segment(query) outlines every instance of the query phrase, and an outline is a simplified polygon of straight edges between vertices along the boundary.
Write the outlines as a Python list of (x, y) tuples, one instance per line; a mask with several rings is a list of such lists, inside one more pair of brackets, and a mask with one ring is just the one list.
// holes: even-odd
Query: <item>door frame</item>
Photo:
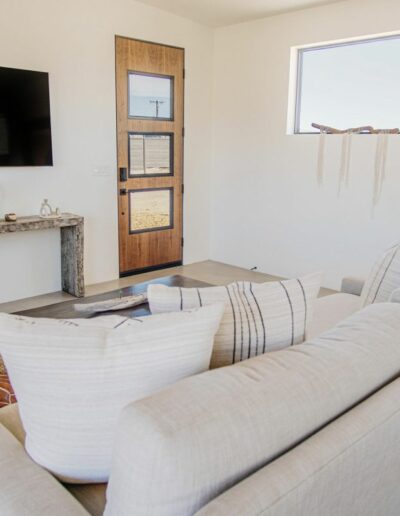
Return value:
[[(114, 53), (115, 101), (116, 147), (116, 177), (117, 213), (118, 245), (118, 259), (119, 277), (121, 278), (158, 270), (166, 269), (183, 265), (184, 243), (184, 211), (185, 197), (184, 193), (185, 171), (185, 164), (184, 160), (185, 154), (184, 150), (185, 144), (185, 107), (186, 51), (185, 47), (176, 46), (148, 40), (115, 34), (114, 39)], [(120, 196), (118, 152), (118, 109), (117, 86), (117, 71), (116, 44), (117, 38), (175, 49), (183, 51), (183, 61), (182, 112), (183, 125), (182, 136), (182, 152), (181, 191), (182, 195), (181, 206), (182, 213), (181, 220), (181, 230), (182, 238), (181, 247), (182, 251), (180, 260), (164, 264), (140, 268), (122, 272), (120, 266), (121, 241), (119, 215), (119, 206)], [(175, 106), (175, 93), (173, 96), (173, 105)], [(175, 118), (175, 108), (173, 113)], [(139, 71), (134, 73), (141, 73)], [(130, 133), (128, 132), (128, 139)], [(172, 210), (175, 208), (171, 206)]]

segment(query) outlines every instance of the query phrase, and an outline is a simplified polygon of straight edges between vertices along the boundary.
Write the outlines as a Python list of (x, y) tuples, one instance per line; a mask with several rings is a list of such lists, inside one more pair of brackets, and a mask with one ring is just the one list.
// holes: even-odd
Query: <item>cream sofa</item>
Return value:
[[(400, 372), (400, 304), (375, 305), (354, 315), (321, 337), (314, 338), (360, 309), (360, 282), (346, 280), (343, 284), (344, 292), (319, 299), (308, 343), (187, 379), (158, 394), (127, 406), (121, 419), (108, 493), (107, 516), (140, 515), (175, 516), (199, 513), (203, 516), (225, 515), (312, 516), (393, 516), (400, 513), (400, 458), (398, 453), (400, 442), (400, 380), (396, 379)], [(62, 485), (49, 473), (31, 461), (23, 447), (24, 434), (18, 412), (18, 405), (0, 409), (0, 516), (102, 515), (105, 507), (105, 485)]]

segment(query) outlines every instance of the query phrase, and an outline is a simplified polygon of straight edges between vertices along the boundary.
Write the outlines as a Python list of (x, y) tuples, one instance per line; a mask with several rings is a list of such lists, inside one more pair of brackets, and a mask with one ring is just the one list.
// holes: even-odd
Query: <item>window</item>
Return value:
[(128, 147), (129, 157), (129, 173), (130, 177), (136, 176), (137, 177), (146, 176), (173, 175), (173, 134), (155, 133), (128, 133), (129, 143)]
[(173, 120), (173, 78), (169, 76), (154, 75), (136, 72), (129, 72), (129, 79), (128, 83), (129, 91), (129, 105), (128, 107), (129, 117), (146, 119)]
[(400, 36), (383, 37), (298, 49), (297, 91), (294, 133), (308, 133), (319, 132), (310, 125), (316, 123), (342, 129), (363, 126), (386, 129), (400, 127)]
[(173, 228), (173, 188), (155, 188), (131, 190), (129, 192), (130, 231), (130, 233), (134, 233), (167, 229)]

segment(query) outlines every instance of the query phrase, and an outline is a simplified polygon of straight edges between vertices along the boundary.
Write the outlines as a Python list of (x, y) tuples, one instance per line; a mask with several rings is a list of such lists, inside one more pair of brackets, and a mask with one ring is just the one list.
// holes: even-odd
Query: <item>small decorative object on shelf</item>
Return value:
[(44, 199), (44, 200), (41, 205), (40, 212), (40, 214), (39, 212), (41, 218), (47, 218), (51, 219), (60, 218), (61, 216), (59, 207), (58, 209), (57, 207), (55, 211), (53, 211), (48, 201), (48, 199)]
[(44, 199), (44, 200), (41, 205), (40, 212), (40, 216), (43, 217), (49, 217), (52, 213), (52, 209), (48, 202), (48, 199)]
[(7, 213), (9, 214), (5, 214), (5, 221), (8, 222), (15, 222), (17, 221), (17, 217), (15, 213)]

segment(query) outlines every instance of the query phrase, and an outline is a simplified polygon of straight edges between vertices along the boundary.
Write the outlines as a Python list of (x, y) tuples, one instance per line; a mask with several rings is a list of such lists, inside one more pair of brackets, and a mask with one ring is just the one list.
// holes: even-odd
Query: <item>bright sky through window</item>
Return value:
[(297, 83), (297, 101), (295, 131), (301, 133), (318, 132), (310, 126), (313, 122), (341, 129), (369, 125), (379, 128), (391, 128), (400, 127), (400, 36), (303, 49), (299, 50), (299, 63)]

